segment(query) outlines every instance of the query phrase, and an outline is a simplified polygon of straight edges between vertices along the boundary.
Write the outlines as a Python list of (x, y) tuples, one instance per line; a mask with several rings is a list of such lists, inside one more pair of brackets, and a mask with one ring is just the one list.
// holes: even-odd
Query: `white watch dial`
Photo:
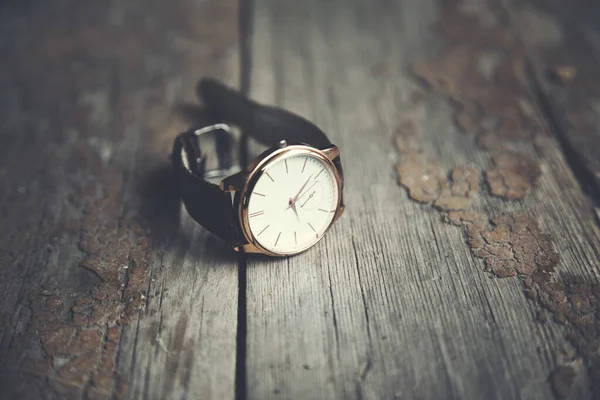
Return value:
[(339, 197), (339, 192), (336, 178), (329, 164), (310, 154), (300, 154), (278, 159), (267, 166), (255, 185), (249, 199), (248, 212), (250, 229), (254, 237), (262, 247), (272, 252), (282, 254), (292, 254), (309, 248), (319, 240), (330, 225), (335, 213)]

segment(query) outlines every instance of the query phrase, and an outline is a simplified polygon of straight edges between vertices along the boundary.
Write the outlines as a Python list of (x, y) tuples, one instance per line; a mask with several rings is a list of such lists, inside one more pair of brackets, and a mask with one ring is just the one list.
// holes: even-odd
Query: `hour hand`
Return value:
[(299, 222), (299, 217), (297, 211), (294, 198), (293, 200), (291, 197), (289, 200), (289, 207), (287, 208), (292, 208), (292, 209), (298, 220)]

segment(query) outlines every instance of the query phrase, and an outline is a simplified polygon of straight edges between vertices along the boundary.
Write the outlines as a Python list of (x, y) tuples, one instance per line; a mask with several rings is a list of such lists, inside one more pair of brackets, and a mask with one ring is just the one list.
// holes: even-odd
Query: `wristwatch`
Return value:
[[(172, 155), (174, 171), (182, 202), (190, 216), (201, 225), (230, 244), (235, 250), (250, 253), (261, 253), (272, 256), (291, 256), (307, 250), (318, 242), (344, 211), (343, 194), (343, 173), (338, 149), (318, 127), (303, 118), (279, 108), (258, 104), (237, 91), (213, 79), (203, 79), (197, 87), (208, 115), (218, 123), (182, 133), (175, 140)], [(235, 166), (235, 141), (232, 128), (229, 124), (237, 126), (243, 134), (271, 147), (254, 159), (245, 169), (229, 175)], [(206, 166), (211, 154), (201, 148), (201, 137), (214, 136), (214, 146), (219, 168), (208, 170)], [(219, 175), (224, 177), (219, 184), (213, 183)]]

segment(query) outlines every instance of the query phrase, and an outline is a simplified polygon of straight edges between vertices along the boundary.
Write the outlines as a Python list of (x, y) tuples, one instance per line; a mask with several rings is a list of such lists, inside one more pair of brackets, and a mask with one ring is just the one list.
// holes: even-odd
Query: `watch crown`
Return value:
[(285, 140), (280, 140), (277, 144), (277, 145), (279, 148), (283, 148), (287, 146), (287, 141)]

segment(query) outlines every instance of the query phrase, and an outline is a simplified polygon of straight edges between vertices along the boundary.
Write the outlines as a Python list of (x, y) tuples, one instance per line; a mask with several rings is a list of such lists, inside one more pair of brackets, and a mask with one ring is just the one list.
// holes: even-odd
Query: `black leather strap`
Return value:
[[(271, 146), (282, 140), (305, 143), (318, 148), (325, 148), (331, 146), (331, 142), (324, 132), (306, 119), (280, 108), (262, 105), (251, 100), (238, 91), (228, 87), (216, 80), (210, 78), (206, 78), (201, 80), (198, 86), (198, 94), (203, 101), (210, 114), (219, 120), (232, 123), (240, 127), (244, 133), (266, 145)], [(333, 162), (343, 177), (341, 159), (339, 155)]]
[(241, 93), (232, 89), (213, 79), (202, 79), (198, 87), (198, 92), (210, 114), (220, 120), (232, 123), (240, 127), (245, 134), (256, 139), (263, 144), (271, 146), (280, 141), (297, 142), (306, 143), (318, 148), (328, 147), (332, 144), (323, 131), (310, 122), (303, 118), (280, 108), (261, 105), (249, 99)]
[[(323, 131), (310, 122), (303, 118), (279, 108), (261, 105), (249, 99), (241, 93), (213, 79), (203, 79), (198, 86), (198, 91), (209, 113), (214, 120), (232, 123), (240, 127), (245, 134), (270, 147), (281, 140), (304, 143), (320, 148), (330, 147), (331, 143)], [(235, 245), (240, 244), (242, 234), (235, 217), (230, 194), (220, 190), (219, 186), (205, 180), (205, 157), (200, 148), (196, 131), (192, 130), (179, 135), (175, 141), (172, 156), (172, 160), (182, 199), (189, 214), (200, 224), (229, 243)], [(222, 154), (229, 153), (218, 149), (231, 148), (232, 144), (226, 142), (223, 135), (216, 135), (220, 165), (227, 164), (228, 160)], [(339, 157), (333, 162), (341, 172), (341, 162)]]
[[(194, 220), (207, 229), (232, 245), (240, 243), (241, 235), (234, 215), (230, 193), (222, 191), (219, 186), (208, 181), (204, 177), (206, 159), (199, 147), (195, 130), (191, 130), (178, 136), (175, 141), (172, 154), (172, 162), (182, 201), (187, 211)], [(216, 135), (218, 144), (219, 138), (224, 135)]]

